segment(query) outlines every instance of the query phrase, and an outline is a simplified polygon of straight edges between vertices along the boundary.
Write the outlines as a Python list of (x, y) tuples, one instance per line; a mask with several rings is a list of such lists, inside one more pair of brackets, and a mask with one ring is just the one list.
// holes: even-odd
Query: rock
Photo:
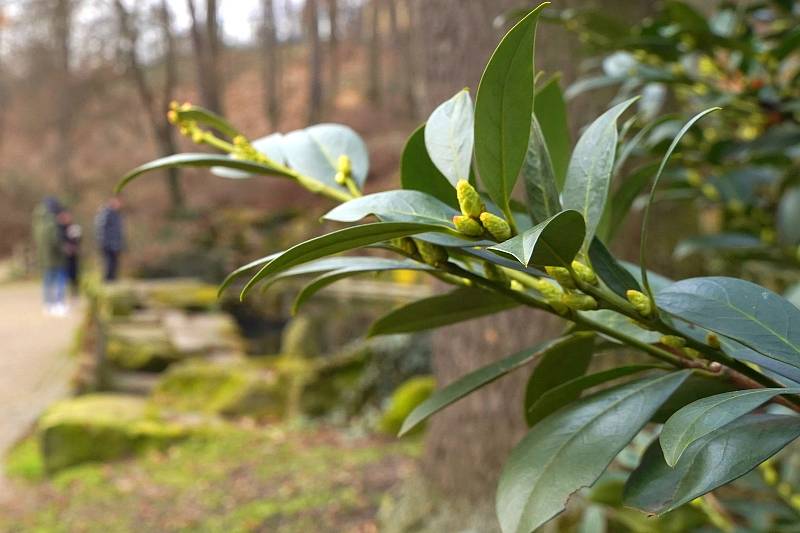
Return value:
[(244, 343), (239, 333), (238, 327), (230, 315), (216, 312), (192, 314), (181, 311), (166, 311), (163, 317), (163, 325), (170, 343), (182, 357), (202, 355), (224, 354), (241, 352), (244, 348)]
[(318, 333), (315, 328), (313, 319), (307, 315), (298, 315), (291, 319), (286, 325), (281, 336), (281, 353), (285, 355), (295, 356), (307, 358), (311, 358), (319, 356), (320, 352), (319, 342), (317, 337)]
[(154, 389), (151, 399), (154, 405), (176, 411), (208, 413), (231, 417), (244, 415), (272, 419), (281, 418), (285, 415), (289, 388), (280, 371), (273, 367), (244, 360), (191, 360), (172, 366), (161, 378)]
[(160, 370), (179, 359), (180, 355), (171, 343), (164, 328), (159, 325), (132, 323), (113, 323), (108, 326), (106, 336), (106, 359), (118, 367), (130, 370)]
[(159, 307), (197, 312), (215, 310), (219, 308), (218, 295), (218, 290), (217, 286), (190, 279), (165, 279), (137, 283), (137, 288), (143, 300), (148, 304)]
[(417, 376), (409, 379), (397, 388), (390, 399), (388, 407), (380, 419), (379, 428), (382, 432), (392, 435), (398, 434), (404, 420), (417, 406), (429, 398), (436, 388), (436, 380), (431, 376)]
[(367, 341), (357, 341), (347, 346), (340, 352), (329, 358), (319, 358), (312, 360), (312, 366), (303, 379), (302, 390), (299, 400), (299, 410), (306, 414), (313, 416), (320, 416), (328, 414), (337, 409), (344, 411), (346, 415), (353, 414), (363, 403), (363, 397), (364, 392), (359, 385), (366, 367), (373, 354), (371, 342)]
[(164, 421), (155, 416), (144, 399), (131, 396), (107, 394), (91, 394), (61, 401), (51, 406), (38, 421), (37, 430), (46, 471), (51, 473), (67, 467), (89, 461), (105, 461), (119, 458), (147, 449), (156, 448), (161, 449), (178, 440), (197, 432), (198, 428), (184, 423)]
[(110, 318), (121, 317), (127, 317), (134, 313), (134, 311), (141, 307), (141, 302), (136, 290), (131, 284), (122, 282), (118, 283), (113, 283), (104, 285), (97, 290), (97, 298), (100, 311), (102, 315)]

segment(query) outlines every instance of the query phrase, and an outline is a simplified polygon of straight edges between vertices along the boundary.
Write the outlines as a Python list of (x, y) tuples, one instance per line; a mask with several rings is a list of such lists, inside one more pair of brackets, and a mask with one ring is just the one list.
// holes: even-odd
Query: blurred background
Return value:
[[(348, 125), (364, 138), (370, 153), (368, 193), (398, 186), (400, 157), (407, 138), (440, 102), (467, 86), (475, 93), (483, 65), (525, 1), (509, 0), (1, 0), (0, 5), (0, 349), (0, 404), (9, 414), (0, 425), (0, 452), (7, 453), (5, 478), (0, 479), (0, 531), (387, 531), (391, 532), (496, 531), (492, 497), (500, 465), (525, 430), (522, 405), (527, 376), (522, 372), (471, 396), (433, 419), (424, 432), (399, 440), (394, 437), (404, 415), (440, 385), (560, 330), (559, 321), (529, 313), (511, 312), (434, 332), (364, 340), (365, 325), (394, 305), (438, 290), (429, 281), (407, 273), (339, 283), (292, 318), (291, 301), (299, 285), (283, 282), (244, 303), (216, 295), (216, 285), (235, 267), (326, 230), (318, 220), (331, 203), (278, 179), (224, 180), (198, 169), (174, 169), (141, 180), (120, 198), (126, 245), (121, 257), (122, 281), (104, 284), (95, 216), (107, 206), (115, 183), (129, 170), (154, 158), (199, 149), (165, 120), (171, 101), (191, 102), (221, 114), (251, 139), (327, 121)], [(758, 29), (779, 19), (782, 35), (796, 36), (797, 9), (793, 2), (659, 2), (644, 0), (556, 0), (537, 36), (536, 68), (570, 88), (568, 107), (573, 138), (611, 102), (632, 92), (650, 93), (650, 116), (670, 110), (675, 125), (701, 105), (733, 102), (743, 113), (692, 140), (694, 150), (671, 175), (668, 195), (655, 208), (660, 245), (652, 263), (671, 276), (734, 270), (786, 290), (797, 275), (795, 232), (785, 241), (787, 222), (776, 221), (781, 196), (794, 182), (797, 109), (778, 107), (793, 128), (778, 151), (752, 163), (761, 170), (728, 181), (726, 172), (738, 164), (720, 152), (717, 141), (754, 142), (770, 131), (774, 103), (793, 101), (797, 77), (773, 78), (741, 90), (730, 81), (796, 61), (794, 44), (771, 65), (759, 43), (771, 33)], [(36, 241), (37, 206), (54, 197), (79, 231), (80, 295), (62, 309), (42, 308), (39, 281), (42, 259)], [(692, 509), (660, 522), (615, 507), (613, 475), (604, 494), (583, 498), (552, 531), (713, 531), (721, 529), (717, 510)], [(662, 150), (671, 124), (648, 125), (648, 111), (641, 108), (642, 121), (630, 127), (644, 139), (626, 168), (637, 170)], [(767, 532), (780, 520), (796, 523), (791, 486), (758, 511)], [(636, 216), (614, 242), (615, 251), (628, 260), (639, 254)], [(750, 187), (747, 199), (725, 183), (762, 183), (765, 167), (776, 169), (776, 190)], [(731, 61), (730, 49), (754, 49), (751, 62)], [(705, 240), (687, 242), (674, 257), (677, 242), (698, 232)], [(697, 57), (707, 57), (715, 71), (704, 70)], [(640, 450), (619, 463), (624, 471)], [(754, 128), (737, 130), (749, 119)]]

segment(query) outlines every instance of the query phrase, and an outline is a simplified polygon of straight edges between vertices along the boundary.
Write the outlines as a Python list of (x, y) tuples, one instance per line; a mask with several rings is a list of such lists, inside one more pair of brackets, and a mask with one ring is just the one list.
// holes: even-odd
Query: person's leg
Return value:
[(119, 252), (115, 251), (111, 251), (111, 262), (110, 260), (111, 267), (111, 280), (115, 282), (118, 278), (119, 264)]
[(105, 281), (110, 282), (114, 282), (117, 278), (118, 262), (118, 252), (110, 250), (104, 250), (105, 268)]
[(46, 310), (49, 311), (54, 302), (53, 301), (53, 291), (54, 269), (50, 268), (44, 270), (42, 279), (43, 283), (43, 302)]

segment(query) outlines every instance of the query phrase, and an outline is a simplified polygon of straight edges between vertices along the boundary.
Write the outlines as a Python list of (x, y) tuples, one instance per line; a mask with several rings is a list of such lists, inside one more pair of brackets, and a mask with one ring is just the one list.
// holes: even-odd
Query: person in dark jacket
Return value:
[(80, 254), (82, 235), (82, 229), (80, 225), (76, 223), (71, 212), (65, 209), (58, 215), (58, 222), (61, 229), (63, 247), (66, 263), (66, 272), (67, 280), (70, 286), (73, 298), (79, 296), (80, 280)]
[(32, 226), (34, 240), (37, 248), (39, 265), (42, 272), (45, 313), (56, 315), (64, 315), (67, 311), (65, 300), (66, 273), (65, 268), (66, 264), (60, 231), (57, 219), (63, 208), (56, 198), (48, 197), (34, 209)]
[(98, 212), (95, 219), (96, 240), (104, 261), (104, 279), (108, 282), (114, 281), (118, 278), (119, 262), (119, 257), (124, 248), (125, 243), (124, 238), (123, 219), (121, 211), (123, 202), (119, 196), (114, 196)]

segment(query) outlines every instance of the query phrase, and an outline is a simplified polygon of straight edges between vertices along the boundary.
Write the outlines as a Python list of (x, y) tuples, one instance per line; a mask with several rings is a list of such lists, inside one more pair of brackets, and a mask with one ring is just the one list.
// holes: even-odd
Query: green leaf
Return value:
[(664, 459), (670, 467), (674, 467), (686, 449), (695, 441), (750, 412), (776, 396), (784, 394), (799, 394), (800, 388), (773, 388), (733, 391), (700, 399), (682, 408), (667, 420), (660, 435), (660, 441)]
[(341, 222), (355, 222), (373, 214), (385, 222), (415, 222), (429, 224), (441, 225), (454, 229), (452, 217), (461, 213), (432, 196), (422, 192), (411, 190), (390, 190), (359, 197), (339, 205), (324, 215), (323, 219)]
[[(283, 165), (287, 164), (286, 158), (282, 148), (283, 140), (283, 134), (279, 133), (274, 133), (267, 136), (255, 140), (251, 142), (252, 147), (264, 155), (268, 157), (274, 162)], [(238, 170), (225, 167), (212, 167), (210, 172), (221, 177), (232, 179), (244, 179), (252, 176), (252, 174)]]
[[(618, 332), (626, 335), (644, 343), (651, 344), (659, 341), (661, 334), (657, 332), (648, 330), (638, 326), (626, 316), (611, 310), (605, 309), (599, 309), (601, 310), (585, 311), (580, 312), (581, 316), (588, 320), (601, 324)], [(613, 342), (621, 342), (616, 339), (608, 337)]]
[(626, 269), (621, 266), (601, 241), (596, 236), (592, 241), (589, 250), (589, 256), (592, 266), (599, 277), (613, 292), (624, 298), (626, 297), (626, 291), (631, 289), (640, 291), (641, 288), (636, 280)]
[(439, 171), (432, 162), (425, 146), (424, 133), (424, 125), (413, 132), (407, 141), (401, 159), (401, 183), (404, 190), (417, 190), (433, 196), (454, 208), (458, 208), (458, 203), (455, 191), (447, 179)]
[(524, 181), (528, 204), (528, 210), (534, 222), (541, 222), (553, 216), (561, 211), (558, 189), (554, 172), (546, 144), (536, 117), (534, 116), (531, 121), (529, 142), (521, 172)]
[(619, 378), (646, 371), (665, 367), (654, 365), (628, 365), (588, 375), (578, 375), (573, 379), (562, 382), (546, 391), (535, 401), (526, 403), (526, 419), (529, 426), (533, 426), (562, 407), (578, 399), (585, 390)]
[(777, 223), (778, 235), (781, 243), (792, 246), (800, 244), (800, 186), (794, 186), (787, 190), (782, 194), (778, 208), (777, 219)]
[(564, 510), (568, 498), (579, 489), (595, 482), (614, 458), (642, 428), (658, 408), (689, 375), (691, 371), (681, 371), (643, 379), (612, 388), (580, 400), (560, 410), (533, 427), (511, 453), (503, 469), (497, 493), (497, 512), (503, 533), (530, 533)]
[(650, 286), (646, 262), (646, 256), (648, 229), (648, 224), (650, 208), (654, 200), (657, 187), (664, 170), (669, 159), (684, 135), (696, 122), (706, 115), (719, 109), (715, 107), (703, 111), (697, 114), (688, 121), (680, 130), (671, 143), (663, 157), (652, 184), (648, 201), (646, 205), (642, 220), (642, 225), (640, 241), (640, 272), (642, 284), (646, 293), (653, 302), (654, 294)]
[(240, 267), (228, 274), (221, 284), (218, 290), (218, 294), (222, 294), (226, 288), (230, 286), (234, 281), (244, 274), (256, 268), (260, 268), (262, 267), (283, 253), (284, 252), (277, 252), (255, 260)]
[(565, 102), (560, 85), (560, 76), (556, 75), (551, 78), (536, 90), (534, 101), (534, 113), (539, 123), (555, 176), (558, 190), (563, 187), (571, 151), (571, 143)]
[(251, 278), (242, 291), (241, 295), (243, 299), (251, 288), (260, 281), (295, 266), (323, 257), (397, 238), (414, 235), (425, 232), (440, 232), (445, 230), (444, 226), (403, 222), (379, 222), (346, 228), (305, 241), (290, 248), (265, 265)]
[(614, 238), (622, 227), (628, 215), (631, 211), (634, 202), (644, 189), (652, 176), (656, 172), (657, 166), (656, 162), (641, 167), (631, 173), (620, 185), (612, 195), (607, 230), (608, 242), (613, 242)]
[(190, 109), (180, 111), (181, 120), (193, 121), (211, 127), (231, 139), (241, 134), (225, 118), (207, 109), (193, 105)]
[(324, 288), (342, 279), (364, 273), (401, 270), (430, 271), (435, 270), (426, 264), (408, 260), (397, 260), (381, 258), (358, 258), (362, 261), (322, 274), (314, 279), (299, 292), (293, 304), (292, 313), (296, 314), (300, 307), (315, 294)]
[(358, 134), (349, 127), (338, 124), (320, 124), (291, 132), (284, 136), (282, 146), (285, 156), (291, 167), (299, 172), (333, 188), (344, 189), (334, 178), (338, 170), (338, 159), (342, 154), (350, 157), (353, 180), (362, 188), (369, 170), (368, 152), (365, 144)]
[(448, 293), (419, 300), (398, 308), (377, 320), (369, 330), (369, 336), (420, 331), (460, 322), (506, 310), (519, 305), (517, 301), (497, 293), (481, 289), (471, 288), (459, 288)]
[(424, 128), (424, 139), (426, 148), (431, 160), (437, 168), (454, 187), (460, 179), (469, 180), (473, 149), (474, 129), (474, 113), (472, 100), (468, 89), (464, 89), (447, 101), (438, 106), (430, 116)]
[(659, 308), (671, 315), (721, 335), (727, 336), (764, 355), (800, 369), (800, 310), (782, 297), (754, 283), (733, 278), (721, 277), (704, 277), (682, 280), (660, 291), (656, 300)]
[(524, 159), (530, 134), (530, 122), (533, 110), (534, 90), (534, 42), (539, 13), (545, 4), (541, 4), (518, 23), (508, 32), (495, 50), (481, 78), (476, 100), (475, 119), (475, 157), (479, 175), (488, 193), (506, 215), (510, 216), (509, 199)]
[(696, 253), (726, 253), (730, 254), (745, 253), (762, 252), (768, 249), (767, 245), (757, 237), (749, 234), (741, 233), (718, 233), (720, 234), (703, 235), (690, 237), (679, 242), (674, 251), (673, 256), (676, 260), (682, 260)]
[(608, 195), (618, 139), (617, 120), (637, 98), (632, 98), (611, 108), (593, 122), (580, 137), (572, 154), (567, 171), (562, 197), (564, 208), (576, 210), (582, 214), (586, 224), (586, 237), (583, 245), (587, 249), (596, 231), (604, 210)]
[(584, 225), (582, 216), (578, 212), (571, 210), (561, 212), (521, 234), (488, 249), (501, 255), (512, 257), (524, 265), (569, 266), (580, 248), (584, 238)]
[(233, 159), (225, 155), (198, 153), (184, 153), (165, 157), (149, 162), (134, 169), (125, 175), (116, 186), (116, 192), (120, 191), (134, 179), (148, 172), (170, 168), (197, 167), (224, 167), (244, 171), (249, 175), (253, 174), (283, 177), (294, 179), (292, 175), (280, 169), (253, 162)]
[(533, 360), (545, 351), (557, 346), (561, 343), (567, 341), (572, 337), (564, 337), (543, 342), (467, 374), (448, 385), (438, 390), (410, 413), (404, 422), (400, 431), (399, 436), (406, 434), (431, 416), (478, 389), (489, 384)]
[[(534, 369), (527, 383), (524, 402), (526, 419), (530, 427), (536, 422), (529, 417), (529, 408), (537, 402), (545, 393), (562, 384), (584, 374), (588, 368), (594, 353), (594, 334), (579, 333), (574, 335), (568, 340), (545, 351)], [(569, 400), (578, 399), (579, 393)]]
[(663, 514), (742, 476), (776, 453), (800, 435), (800, 417), (792, 415), (747, 415), (695, 441), (685, 452), (673, 469), (664, 460), (659, 442), (653, 442), (645, 453), (639, 466), (631, 475), (625, 487), (624, 504), (649, 513)]

